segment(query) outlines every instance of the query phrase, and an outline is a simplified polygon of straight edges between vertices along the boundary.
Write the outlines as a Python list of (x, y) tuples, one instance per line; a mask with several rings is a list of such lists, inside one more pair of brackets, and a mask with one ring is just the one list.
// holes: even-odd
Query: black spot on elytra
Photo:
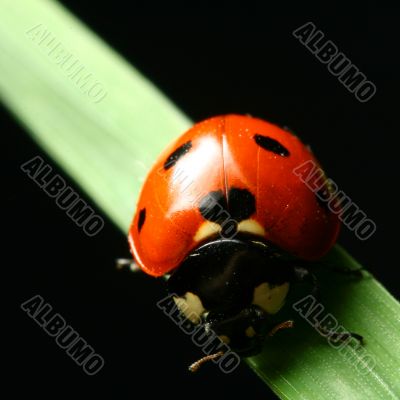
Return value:
[(220, 190), (218, 191), (213, 191), (204, 196), (200, 201), (199, 206), (199, 210), (203, 218), (212, 222), (219, 223), (223, 222), (224, 220), (228, 218), (227, 206), (227, 202), (223, 192)]
[(188, 141), (173, 151), (168, 157), (164, 163), (164, 169), (167, 170), (175, 165), (179, 159), (183, 156), (190, 150), (192, 146), (192, 142)]
[(248, 218), (256, 211), (255, 197), (246, 189), (233, 188), (228, 191), (228, 201), (226, 198), (222, 190), (210, 192), (200, 200), (199, 207), (199, 211), (205, 219), (225, 226), (228, 224), (228, 220), (230, 220), (229, 225), (230, 226)]
[(233, 188), (229, 190), (228, 197), (228, 203), (229, 211), (231, 215), (235, 220), (239, 222), (248, 218), (256, 211), (256, 204), (254, 195), (246, 189)]
[(138, 227), (138, 229), (139, 234), (144, 224), (146, 217), (146, 208), (144, 208), (140, 210), (139, 215), (137, 229)]
[(261, 134), (255, 134), (254, 137), (255, 142), (261, 147), (266, 150), (274, 153), (284, 157), (288, 157), (290, 154), (289, 150), (287, 149), (281, 144), (276, 140), (267, 136), (259, 135)]

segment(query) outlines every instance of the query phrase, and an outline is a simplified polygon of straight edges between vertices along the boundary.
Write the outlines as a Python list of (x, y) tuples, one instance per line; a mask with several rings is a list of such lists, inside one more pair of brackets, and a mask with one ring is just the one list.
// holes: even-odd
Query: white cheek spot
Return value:
[(220, 232), (221, 226), (218, 224), (213, 222), (207, 221), (205, 221), (200, 227), (196, 233), (194, 237), (195, 242), (199, 242), (203, 240)]
[(250, 233), (255, 235), (264, 237), (265, 235), (265, 231), (263, 227), (256, 221), (252, 219), (242, 220), (238, 225), (238, 230), (239, 232), (243, 232)]
[(245, 331), (245, 335), (250, 338), (254, 337), (256, 334), (256, 333), (253, 327), (251, 326), (249, 326)]
[(205, 310), (199, 297), (194, 294), (188, 291), (183, 297), (174, 297), (174, 301), (177, 306), (183, 315), (194, 324), (198, 324), (201, 320), (201, 316), (204, 314)]
[(253, 303), (259, 306), (263, 309), (270, 314), (274, 314), (278, 312), (283, 305), (287, 294), (289, 289), (289, 283), (285, 283), (281, 285), (271, 287), (268, 283), (265, 282), (256, 287), (254, 291)]

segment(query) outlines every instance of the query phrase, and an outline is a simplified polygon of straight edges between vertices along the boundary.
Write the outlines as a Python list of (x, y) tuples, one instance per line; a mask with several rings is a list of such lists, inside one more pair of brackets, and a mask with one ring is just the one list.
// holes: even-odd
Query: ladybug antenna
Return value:
[(206, 356), (201, 358), (189, 366), (189, 368), (188, 368), (190, 372), (195, 372), (205, 363), (212, 360), (219, 358), (224, 355), (224, 352), (223, 351), (219, 351), (219, 352), (209, 355)]

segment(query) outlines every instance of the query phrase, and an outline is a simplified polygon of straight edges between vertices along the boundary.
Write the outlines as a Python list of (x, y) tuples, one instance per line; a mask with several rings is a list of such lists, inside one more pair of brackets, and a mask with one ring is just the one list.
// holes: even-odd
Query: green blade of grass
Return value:
[(1, 0), (0, 5), (0, 55), (0, 97), (43, 147), (81, 186), (119, 227), (126, 231), (144, 175), (154, 159), (167, 142), (190, 125), (190, 121), (143, 76), (57, 3), (43, 0)]
[[(191, 122), (139, 73), (58, 4), (48, 0), (6, 1), (0, 2), (0, 94), (2, 100), (46, 151), (73, 177), (117, 226), (126, 231), (131, 218), (136, 197), (147, 168), (165, 144), (185, 130)], [(347, 329), (363, 334), (366, 340), (365, 347), (346, 346), (339, 350), (331, 347), (311, 326), (298, 315), (295, 329), (279, 333), (266, 342), (265, 350), (256, 357), (248, 359), (250, 366), (281, 398), (289, 399), (400, 399), (400, 304), (372, 277), (367, 275), (361, 280), (350, 280), (327, 271), (319, 274), (325, 306), (324, 315), (330, 314)], [(357, 263), (337, 245), (324, 261), (328, 265), (357, 267)], [(289, 299), (286, 312), (288, 316), (291, 306), (296, 299)]]

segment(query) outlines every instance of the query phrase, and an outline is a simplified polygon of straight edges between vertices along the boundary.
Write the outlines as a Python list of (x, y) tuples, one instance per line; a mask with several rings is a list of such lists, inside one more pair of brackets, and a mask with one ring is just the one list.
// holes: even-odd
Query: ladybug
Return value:
[(292, 133), (266, 121), (249, 116), (226, 115), (211, 118), (196, 124), (162, 152), (151, 169), (143, 185), (129, 233), (129, 244), (135, 261), (144, 272), (154, 277), (166, 276), (168, 288), (182, 314), (194, 324), (203, 324), (209, 332), (213, 331), (239, 355), (248, 356), (259, 352), (266, 333), (293, 326), (289, 320), (275, 327), (271, 325), (272, 317), (282, 308), (291, 284), (297, 281), (314, 281), (314, 277), (304, 265), (323, 256), (335, 244), (340, 225), (337, 214), (331, 212), (292, 170), (310, 160), (319, 165), (311, 151)]

